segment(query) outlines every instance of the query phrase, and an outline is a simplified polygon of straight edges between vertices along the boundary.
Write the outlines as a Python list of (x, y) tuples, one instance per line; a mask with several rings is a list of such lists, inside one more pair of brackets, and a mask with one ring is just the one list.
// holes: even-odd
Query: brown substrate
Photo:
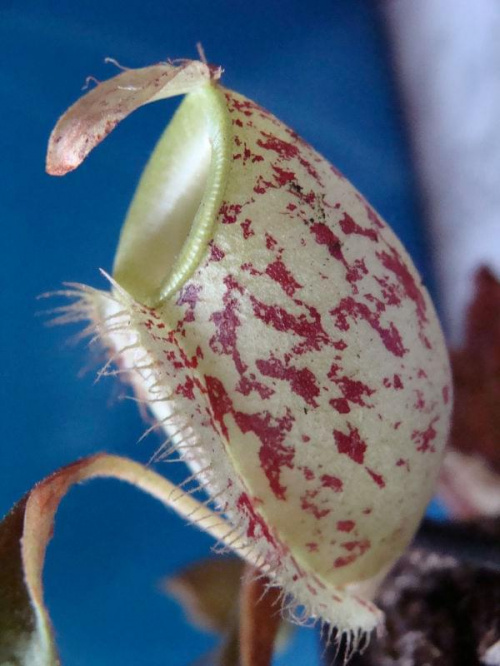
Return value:
[[(500, 664), (500, 571), (473, 566), (426, 550), (414, 548), (399, 562), (381, 589), (377, 602), (386, 614), (386, 632), (378, 639), (373, 639), (363, 656), (356, 656), (351, 662), (351, 666), (473, 666)], [(485, 534), (500, 536), (500, 519), (476, 528), (483, 530)]]

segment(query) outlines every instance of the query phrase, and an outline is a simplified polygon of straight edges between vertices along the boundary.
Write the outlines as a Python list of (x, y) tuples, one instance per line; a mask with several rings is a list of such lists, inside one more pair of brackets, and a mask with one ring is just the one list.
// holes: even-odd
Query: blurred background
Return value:
[[(442, 247), (455, 242), (450, 219), (465, 219), (475, 209), (469, 199), (457, 213), (454, 193), (466, 191), (467, 174), (450, 168), (463, 163), (464, 154), (446, 148), (466, 116), (485, 103), (471, 65), (464, 80), (453, 68), (454, 34), (470, 25), (463, 2), (434, 0), (445, 11), (433, 13), (432, 0), (419, 0), (419, 16), (406, 0), (383, 3), (366, 0), (255, 0), (246, 3), (239, 0), (126, 0), (118, 6), (113, 0), (82, 0), (71, 4), (62, 0), (0, 0), (0, 82), (1, 114), (0, 209), (2, 232), (0, 271), (1, 327), (0, 511), (1, 515), (37, 481), (62, 465), (97, 451), (108, 451), (147, 461), (160, 443), (154, 434), (137, 444), (145, 426), (134, 405), (111, 378), (95, 384), (95, 367), (79, 378), (80, 370), (89, 366), (90, 354), (85, 346), (71, 347), (67, 340), (76, 330), (46, 327), (38, 313), (48, 304), (36, 300), (40, 293), (58, 289), (65, 280), (103, 287), (98, 268), (110, 271), (121, 224), (141, 170), (178, 101), (162, 102), (142, 109), (126, 120), (77, 172), (58, 180), (44, 174), (45, 145), (57, 117), (79, 96), (87, 75), (103, 80), (117, 72), (102, 60), (109, 55), (125, 66), (138, 67), (169, 58), (196, 58), (195, 42), (202, 41), (209, 61), (225, 67), (224, 83), (266, 107), (292, 127), (347, 175), (401, 237), (446, 317), (448, 330), (455, 334), (463, 302), (450, 304), (445, 289), (464, 257), (458, 248), (444, 258)], [(150, 666), (191, 664), (214, 645), (214, 638), (193, 630), (178, 606), (159, 591), (159, 579), (210, 553), (211, 540), (139, 492), (113, 481), (96, 481), (73, 490), (60, 506), (55, 536), (49, 548), (45, 576), (46, 596), (65, 666)], [(496, 210), (495, 140), (488, 140), (487, 123), (475, 114), (470, 135), (488, 157), (488, 172), (471, 173), (470, 182), (479, 184), (473, 196), (484, 204), (473, 225), (491, 219), (485, 235), (493, 263), (498, 257), (498, 225), (490, 211)], [(299, 666), (314, 663), (319, 653), (314, 632), (300, 629), (279, 663)], [(481, 44), (493, 41), (494, 9), (484, 32), (479, 18), (467, 53), (474, 63), (481, 63)], [(160, 470), (174, 480), (183, 479), (182, 465), (162, 465)], [(455, 176), (445, 190), (434, 187), (438, 173)], [(499, 117), (499, 103), (491, 99), (491, 119)], [(462, 247), (472, 244), (466, 231), (461, 236)], [(439, 76), (451, 83), (443, 95)], [(474, 7), (491, 7), (489, 0), (479, 0)], [(453, 4), (453, 21), (445, 9)]]

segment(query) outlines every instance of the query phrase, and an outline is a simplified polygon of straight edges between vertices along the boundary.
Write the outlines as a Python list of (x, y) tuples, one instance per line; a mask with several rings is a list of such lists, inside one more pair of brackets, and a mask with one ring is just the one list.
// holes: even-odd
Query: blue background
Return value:
[[(112, 65), (103, 65), (104, 56), (113, 56), (126, 66), (142, 66), (167, 58), (196, 57), (195, 43), (201, 39), (210, 61), (225, 66), (224, 82), (273, 111), (344, 171), (400, 235), (428, 283), (430, 275), (403, 126), (375, 4), (364, 0), (251, 0), (172, 1), (168, 0), (88, 0), (75, 3), (59, 0), (0, 1), (0, 86), (1, 108), (0, 212), (2, 225), (0, 273), (1, 325), (0, 513), (4, 513), (37, 480), (78, 457), (104, 450), (147, 460), (159, 443), (155, 436), (136, 444), (145, 427), (131, 401), (120, 400), (121, 390), (112, 379), (94, 385), (93, 369), (81, 380), (76, 376), (89, 359), (89, 350), (67, 346), (70, 330), (46, 327), (34, 314), (46, 305), (36, 301), (37, 294), (59, 288), (64, 279), (100, 286), (99, 266), (110, 270), (120, 226), (141, 169), (177, 102), (165, 102), (141, 109), (115, 132), (78, 171), (60, 180), (44, 175), (45, 146), (54, 121), (77, 97), (87, 74), (102, 79), (116, 73)], [(55, 537), (49, 548), (45, 577), (46, 593), (65, 666), (187, 665), (212, 645), (214, 640), (190, 628), (178, 607), (158, 592), (157, 579), (210, 552), (211, 540), (132, 488), (110, 481), (96, 481), (73, 490), (60, 507)], [(317, 648), (313, 632), (301, 630), (281, 664), (299, 665), (315, 663)], [(162, 470), (175, 480), (182, 477), (181, 465), (163, 465)]]

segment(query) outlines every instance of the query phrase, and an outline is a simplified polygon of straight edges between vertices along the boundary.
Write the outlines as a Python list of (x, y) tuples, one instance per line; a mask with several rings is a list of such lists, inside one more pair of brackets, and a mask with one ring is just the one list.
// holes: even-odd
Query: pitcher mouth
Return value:
[(216, 86), (207, 84), (189, 94), (184, 100), (159, 141), (141, 179), (121, 232), (113, 273), (114, 279), (139, 302), (150, 307), (157, 306), (179, 289), (195, 270), (211, 238), (218, 211), (222, 203), (230, 162), (231, 126), (224, 96)]

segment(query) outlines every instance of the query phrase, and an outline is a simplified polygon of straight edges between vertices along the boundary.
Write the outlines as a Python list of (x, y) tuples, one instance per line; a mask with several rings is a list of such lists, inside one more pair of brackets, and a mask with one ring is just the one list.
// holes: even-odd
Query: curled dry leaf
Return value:
[[(125, 481), (145, 491), (185, 516), (195, 513), (201, 524), (208, 519), (213, 525), (213, 513), (199, 506), (190, 496), (180, 493), (178, 488), (154, 472), (132, 461), (120, 457), (101, 454), (81, 460), (61, 469), (35, 486), (11, 511), (0, 524), (0, 664), (19, 666), (58, 666), (60, 662), (54, 640), (50, 620), (43, 602), (42, 572), (47, 545), (52, 535), (54, 518), (60, 501), (72, 485), (96, 477), (111, 477)], [(217, 526), (208, 530), (218, 539), (221, 535)]]
[[(204, 75), (190, 81), (191, 89), (156, 148), (142, 178), (120, 238), (110, 292), (84, 289), (66, 312), (66, 321), (89, 319), (124, 377), (146, 403), (227, 522), (227, 545), (234, 548), (235, 537), (246, 545), (239, 552), (282, 590), (291, 614), (299, 608), (304, 621), (317, 620), (336, 626), (354, 645), (381, 622), (382, 616), (367, 596), (357, 592), (394, 562), (409, 543), (432, 493), (448, 431), (451, 403), (450, 374), (447, 352), (434, 308), (411, 261), (398, 239), (357, 191), (333, 166), (273, 115), (242, 95), (219, 86), (206, 69)], [(50, 141), (51, 170), (67, 171), (66, 154), (85, 155), (77, 127), (97, 126), (86, 96), (70, 109), (71, 123), (63, 116)], [(94, 99), (120, 106), (121, 75), (90, 92)], [(126, 73), (138, 88), (151, 86), (155, 67)], [(164, 93), (182, 92), (167, 84)], [(57, 144), (66, 146), (61, 157)], [(117, 115), (108, 116), (114, 127)]]

